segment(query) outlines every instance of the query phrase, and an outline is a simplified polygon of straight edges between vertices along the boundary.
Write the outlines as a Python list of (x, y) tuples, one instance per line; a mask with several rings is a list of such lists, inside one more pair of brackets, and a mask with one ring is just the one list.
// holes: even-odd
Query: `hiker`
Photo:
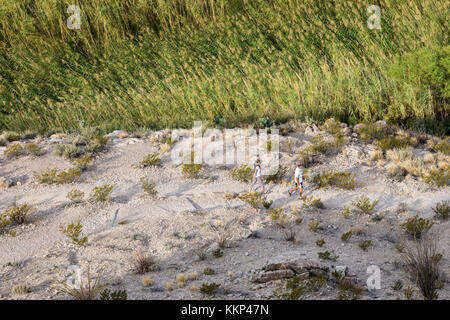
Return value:
[(303, 170), (302, 163), (298, 161), (294, 176), (295, 183), (295, 187), (291, 189), (288, 191), (289, 195), (290, 197), (294, 191), (299, 190), (299, 195), (298, 199), (302, 199), (303, 187)]
[(253, 175), (253, 179), (251, 184), (249, 187), (249, 193), (251, 192), (256, 182), (258, 182), (262, 189), (264, 193), (268, 193), (267, 192), (264, 187), (263, 180), (262, 182), (261, 165), (261, 160), (259, 159), (257, 159), (255, 163), (255, 169)]

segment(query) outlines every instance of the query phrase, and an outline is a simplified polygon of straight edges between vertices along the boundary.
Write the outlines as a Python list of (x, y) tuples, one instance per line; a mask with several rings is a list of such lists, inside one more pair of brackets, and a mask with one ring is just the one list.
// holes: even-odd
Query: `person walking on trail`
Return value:
[(261, 160), (259, 159), (257, 159), (255, 163), (255, 168), (251, 185), (249, 187), (249, 193), (250, 193), (257, 182), (258, 182), (264, 193), (267, 193), (267, 191), (266, 191), (262, 180), (261, 167)]
[(295, 183), (295, 187), (291, 189), (288, 191), (289, 195), (290, 197), (294, 191), (299, 190), (299, 195), (298, 199), (302, 199), (303, 189), (303, 170), (302, 163), (298, 161), (294, 176)]

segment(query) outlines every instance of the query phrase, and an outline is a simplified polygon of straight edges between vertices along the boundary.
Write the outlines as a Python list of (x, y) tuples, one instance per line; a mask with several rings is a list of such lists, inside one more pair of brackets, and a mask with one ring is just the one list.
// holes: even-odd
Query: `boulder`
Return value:
[(0, 177), (0, 189), (7, 189), (12, 186), (13, 186), (13, 182), (10, 180), (3, 177)]

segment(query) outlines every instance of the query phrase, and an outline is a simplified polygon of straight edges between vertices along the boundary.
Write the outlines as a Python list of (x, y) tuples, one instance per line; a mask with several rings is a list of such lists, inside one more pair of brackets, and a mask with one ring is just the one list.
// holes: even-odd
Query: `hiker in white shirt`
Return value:
[(298, 199), (302, 199), (303, 187), (303, 169), (301, 161), (300, 163), (299, 161), (295, 170), (294, 179), (295, 183), (295, 187), (291, 189), (288, 191), (289, 195), (290, 196), (294, 191), (299, 190), (299, 195)]
[(267, 192), (264, 187), (263, 180), (262, 182), (261, 165), (261, 160), (259, 159), (257, 159), (255, 163), (255, 170), (254, 170), (252, 182), (249, 188), (248, 192), (250, 193), (252, 190), (255, 184), (258, 182), (261, 187), (263, 192), (266, 193), (268, 193)]

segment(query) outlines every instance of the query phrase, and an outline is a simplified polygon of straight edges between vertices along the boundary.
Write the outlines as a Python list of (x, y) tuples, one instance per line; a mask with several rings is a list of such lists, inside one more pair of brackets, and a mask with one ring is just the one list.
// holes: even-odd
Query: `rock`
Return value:
[(106, 135), (108, 137), (111, 139), (117, 139), (126, 134), (127, 134), (127, 132), (120, 130), (117, 130), (113, 131), (113, 132)]
[(286, 269), (287, 270), (280, 270), (265, 272), (252, 278), (252, 282), (259, 283), (263, 283), (271, 281), (283, 279), (292, 277), (295, 275), (294, 271)]
[(334, 270), (342, 275), (347, 275), (348, 269), (348, 267), (346, 266), (335, 266)]
[(0, 177), (0, 188), (7, 189), (12, 186), (13, 186), (13, 182), (9, 179), (3, 178), (5, 177)]
[(367, 127), (366, 126), (366, 125), (362, 123), (358, 123), (360, 124), (356, 124), (353, 128), (353, 131), (357, 132)]
[(343, 128), (342, 131), (343, 135), (346, 135), (347, 136), (351, 134), (351, 129), (347, 127)]
[(306, 128), (304, 133), (307, 135), (313, 135), (314, 133), (313, 128), (312, 128), (309, 126)]

